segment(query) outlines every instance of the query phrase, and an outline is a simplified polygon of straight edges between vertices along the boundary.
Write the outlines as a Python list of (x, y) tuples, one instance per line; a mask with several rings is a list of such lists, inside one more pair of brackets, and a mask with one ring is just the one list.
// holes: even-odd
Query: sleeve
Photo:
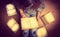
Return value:
[(41, 12), (45, 7), (44, 0), (39, 0), (41, 3), (37, 9), (37, 11)]

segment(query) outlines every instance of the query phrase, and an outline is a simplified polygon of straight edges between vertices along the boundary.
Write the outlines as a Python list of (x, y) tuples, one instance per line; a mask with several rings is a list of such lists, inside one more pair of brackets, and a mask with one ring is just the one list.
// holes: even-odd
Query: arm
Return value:
[(44, 0), (40, 0), (41, 3), (37, 9), (38, 14), (37, 15), (38, 23), (40, 27), (44, 26), (44, 23), (43, 25), (41, 18), (40, 20), (41, 14), (41, 13), (45, 7)]
[(19, 9), (21, 16), (24, 18), (27, 16), (25, 15), (23, 10), (21, 9)]

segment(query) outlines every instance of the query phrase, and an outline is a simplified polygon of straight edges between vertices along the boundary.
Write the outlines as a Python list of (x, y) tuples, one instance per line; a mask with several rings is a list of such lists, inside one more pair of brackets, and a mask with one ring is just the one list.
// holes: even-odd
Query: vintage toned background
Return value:
[[(59, 0), (45, 0), (45, 9), (42, 11), (41, 16), (47, 13), (48, 12), (51, 11), (55, 19), (55, 21), (52, 23), (51, 24), (46, 24), (47, 34), (49, 35), (47, 37), (60, 37), (60, 23), (59, 22), (60, 22), (60, 1)], [(7, 26), (6, 24), (9, 19), (12, 18), (7, 16), (6, 9), (5, 7), (6, 7), (6, 4), (11, 3), (14, 1), (15, 2), (15, 4), (19, 9), (20, 5), (18, 4), (20, 0), (16, 0), (16, 1), (15, 0), (0, 0), (0, 37), (21, 37), (21, 33), (23, 32), (21, 31), (21, 27), (20, 28), (16, 34), (14, 33)], [(19, 10), (17, 15), (11, 16), (14, 17), (19, 24), (21, 24), (19, 23), (20, 21), (19, 21), (20, 16), (18, 15), (19, 14)], [(41, 22), (41, 21), (40, 21)], [(42, 24), (42, 23), (41, 23)], [(21, 25), (20, 26), (21, 26)]]

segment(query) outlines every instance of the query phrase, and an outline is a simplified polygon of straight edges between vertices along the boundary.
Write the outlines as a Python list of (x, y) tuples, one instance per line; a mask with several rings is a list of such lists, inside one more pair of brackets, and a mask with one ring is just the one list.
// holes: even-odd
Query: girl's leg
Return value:
[(29, 37), (29, 30), (23, 30), (23, 37)]
[(30, 32), (30, 37), (37, 37), (36, 30), (37, 29), (31, 29)]

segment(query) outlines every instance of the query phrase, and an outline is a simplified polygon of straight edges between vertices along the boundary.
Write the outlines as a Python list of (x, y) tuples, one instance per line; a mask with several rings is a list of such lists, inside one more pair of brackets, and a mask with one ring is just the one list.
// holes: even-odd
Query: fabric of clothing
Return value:
[(45, 7), (44, 0), (40, 0), (41, 4), (36, 10), (41, 12)]
[(24, 14), (28, 17), (32, 17), (36, 16), (37, 12), (35, 10), (31, 9), (26, 9), (25, 11), (24, 9)]
[[(38, 11), (42, 12), (41, 11), (45, 8), (44, 0), (37, 0), (42, 4), (38, 4), (40, 5), (36, 8), (38, 9), (33, 9), (32, 7), (33, 5), (32, 4), (29, 6), (24, 10), (24, 14), (28, 17), (32, 17), (36, 16)], [(36, 0), (32, 0), (32, 2), (37, 4), (37, 1)]]
[(35, 29), (32, 29), (28, 30), (23, 30), (23, 37), (37, 37), (36, 30), (37, 29), (33, 30)]

